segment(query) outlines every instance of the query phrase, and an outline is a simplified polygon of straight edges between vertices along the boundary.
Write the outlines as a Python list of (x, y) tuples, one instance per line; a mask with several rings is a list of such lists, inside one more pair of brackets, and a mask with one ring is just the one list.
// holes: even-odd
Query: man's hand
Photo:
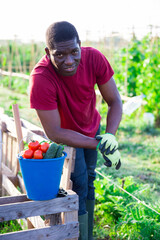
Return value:
[(103, 155), (104, 153), (105, 155), (114, 153), (117, 150), (118, 146), (118, 142), (116, 140), (115, 136), (109, 133), (107, 133), (103, 135), (98, 135), (96, 136), (96, 140), (99, 140), (99, 142), (97, 146), (97, 150), (99, 149)]
[(108, 167), (114, 167), (114, 165), (117, 171), (121, 166), (120, 156), (120, 152), (118, 150), (118, 142), (116, 140), (115, 136), (111, 134), (107, 133), (103, 135), (98, 135), (96, 136), (96, 140), (99, 140), (99, 142), (97, 146), (97, 150), (99, 149), (102, 154), (105, 161), (104, 165)]
[(120, 153), (117, 149), (113, 154), (110, 154), (106, 155), (105, 152), (102, 154), (105, 161), (104, 165), (108, 167), (114, 167), (114, 165), (116, 170), (118, 170), (121, 166)]

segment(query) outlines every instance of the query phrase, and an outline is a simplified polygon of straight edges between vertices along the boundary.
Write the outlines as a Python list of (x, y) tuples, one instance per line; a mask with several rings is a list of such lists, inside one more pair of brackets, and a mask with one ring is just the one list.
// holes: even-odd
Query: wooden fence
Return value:
[[(18, 163), (17, 155), (19, 150), (14, 119), (2, 113), (0, 116), (0, 186), (0, 193), (2, 197), (0, 197), (0, 222), (16, 219), (21, 224), (23, 220), (23, 230), (15, 232), (3, 234), (0, 234), (0, 239), (7, 240), (22, 239), (24, 240), (33, 239), (37, 240), (42, 239), (54, 240), (65, 239), (78, 239), (79, 230), (78, 221), (78, 195), (72, 191), (72, 183), (70, 179), (71, 171), (73, 171), (75, 154), (75, 149), (70, 147), (65, 146), (64, 151), (68, 153), (64, 163), (63, 172), (60, 186), (68, 192), (67, 196), (63, 197), (58, 197), (54, 199), (46, 201), (33, 201), (27, 198), (23, 180), (20, 174), (19, 161)], [(24, 136), (27, 143), (31, 140), (39, 140), (37, 141), (47, 140), (43, 130), (26, 121), (21, 118), (22, 134)]]

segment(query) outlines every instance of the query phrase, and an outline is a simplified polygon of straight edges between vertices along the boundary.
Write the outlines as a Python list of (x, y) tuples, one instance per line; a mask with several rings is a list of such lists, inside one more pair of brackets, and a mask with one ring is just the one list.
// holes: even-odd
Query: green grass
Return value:
[(19, 107), (20, 117), (25, 119), (34, 124), (38, 126), (41, 126), (40, 122), (38, 118), (34, 109), (30, 109), (29, 102), (29, 96), (26, 94), (22, 94), (13, 90), (11, 90), (0, 85), (0, 107), (4, 109), (4, 113), (11, 117), (13, 116), (12, 105), (14, 104), (18, 104)]
[[(122, 167), (117, 171), (111, 168), (103, 168), (105, 173), (108, 176), (118, 177), (122, 178), (126, 176), (133, 176), (137, 181), (147, 183), (151, 185), (151, 187), (155, 186), (155, 190), (160, 191), (160, 181), (159, 177), (160, 165), (160, 159), (159, 157), (160, 153), (160, 149), (159, 145), (160, 141), (160, 129), (156, 129), (153, 127), (149, 127), (142, 122), (143, 124), (136, 127), (138, 122), (131, 123), (132, 119), (126, 121), (125, 116), (124, 116), (118, 130), (117, 137), (119, 144), (119, 150), (121, 154)], [(103, 165), (103, 159), (99, 153), (98, 169)], [(143, 121), (140, 118), (139, 121)]]

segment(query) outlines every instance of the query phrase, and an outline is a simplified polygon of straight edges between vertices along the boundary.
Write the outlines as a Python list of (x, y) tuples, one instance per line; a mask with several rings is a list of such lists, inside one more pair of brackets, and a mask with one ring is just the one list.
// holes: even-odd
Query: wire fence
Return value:
[(134, 199), (140, 204), (141, 204), (157, 214), (160, 215), (160, 213), (148, 205), (143, 201), (142, 201), (136, 197), (132, 194), (125, 190), (125, 189), (118, 185), (112, 180), (105, 176), (97, 170), (95, 171), (101, 176), (106, 179), (113, 184), (122, 191), (129, 195), (130, 196)]

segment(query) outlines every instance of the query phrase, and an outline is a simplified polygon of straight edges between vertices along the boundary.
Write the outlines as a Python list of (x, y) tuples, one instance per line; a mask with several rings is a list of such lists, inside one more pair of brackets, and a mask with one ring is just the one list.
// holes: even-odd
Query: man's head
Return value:
[(57, 22), (50, 25), (46, 32), (46, 44), (47, 46), (45, 50), (53, 65), (53, 66), (58, 73), (65, 76), (71, 76), (75, 74), (77, 70), (80, 61), (81, 55), (80, 42), (78, 34), (76, 29), (71, 23), (64, 21), (60, 22)]

